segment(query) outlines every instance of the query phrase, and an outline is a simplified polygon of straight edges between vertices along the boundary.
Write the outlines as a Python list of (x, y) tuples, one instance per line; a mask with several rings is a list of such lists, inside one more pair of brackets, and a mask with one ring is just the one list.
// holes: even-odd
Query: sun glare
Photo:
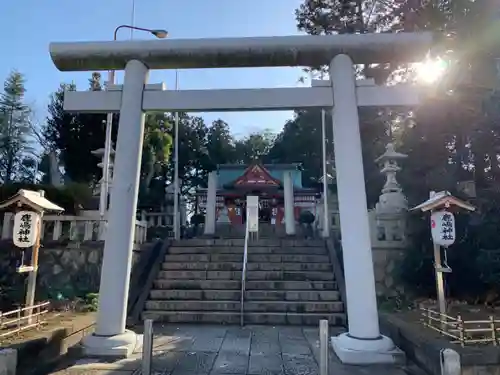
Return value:
[(438, 59), (429, 59), (423, 62), (415, 64), (416, 66), (416, 70), (417, 80), (421, 82), (429, 84), (434, 83), (440, 79), (443, 75), (446, 69), (446, 64), (444, 60)]

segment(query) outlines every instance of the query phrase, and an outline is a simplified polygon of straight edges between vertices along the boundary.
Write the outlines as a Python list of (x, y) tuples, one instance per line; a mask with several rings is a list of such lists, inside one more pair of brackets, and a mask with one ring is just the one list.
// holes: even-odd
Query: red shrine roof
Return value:
[(237, 187), (280, 187), (281, 185), (279, 180), (271, 176), (269, 172), (261, 165), (257, 164), (249, 166), (240, 177), (238, 177), (235, 181), (231, 183), (232, 186)]

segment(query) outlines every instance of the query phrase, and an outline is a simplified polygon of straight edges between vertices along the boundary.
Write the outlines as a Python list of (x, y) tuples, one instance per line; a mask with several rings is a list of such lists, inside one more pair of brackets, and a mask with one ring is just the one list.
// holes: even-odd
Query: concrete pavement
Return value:
[[(155, 326), (153, 370), (155, 375), (293, 375), (319, 375), (319, 328), (282, 326), (250, 326), (243, 328), (230, 326), (180, 325), (159, 326)], [(141, 347), (133, 356), (124, 360), (110, 361), (91, 359), (82, 359), (62, 364), (50, 374), (57, 375), (71, 374), (118, 375), (135, 375), (140, 373)], [(330, 349), (330, 360), (329, 373), (333, 375), (405, 375), (404, 367), (379, 365), (375, 366), (352, 366), (342, 365)]]

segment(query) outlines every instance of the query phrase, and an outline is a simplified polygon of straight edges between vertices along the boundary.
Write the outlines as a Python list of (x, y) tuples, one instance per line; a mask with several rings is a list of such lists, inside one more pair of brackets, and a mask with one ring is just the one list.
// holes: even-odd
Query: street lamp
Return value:
[[(105, 140), (104, 165), (103, 168), (103, 183), (101, 184), (100, 195), (100, 203), (99, 205), (101, 220), (104, 218), (107, 208), (109, 188), (109, 177), (111, 146), (111, 138), (113, 114), (108, 112), (106, 121)], [(161, 29), (152, 29), (142, 28), (130, 25), (119, 25), (114, 31), (114, 36), (113, 40), (116, 41), (118, 31), (125, 28), (135, 30), (148, 32), (158, 38), (162, 39), (168, 37), (168, 31)], [(111, 69), (108, 73), (108, 77), (107, 86), (113, 85), (115, 80), (115, 71)]]
[[(174, 224), (174, 239), (179, 241), (180, 237), (180, 221), (179, 198), (180, 194), (179, 171), (179, 113), (177, 112), (175, 113), (174, 136)], [(177, 91), (179, 88), (179, 80), (178, 69), (176, 69), (175, 74), (175, 90)]]
[(323, 229), (322, 233), (323, 237), (328, 238), (329, 236), (329, 231), (330, 227), (329, 218), (328, 203), (327, 199), (328, 193), (328, 179), (326, 153), (327, 142), (326, 141), (326, 113), (325, 108), (321, 110), (322, 142), (322, 156), (323, 178)]

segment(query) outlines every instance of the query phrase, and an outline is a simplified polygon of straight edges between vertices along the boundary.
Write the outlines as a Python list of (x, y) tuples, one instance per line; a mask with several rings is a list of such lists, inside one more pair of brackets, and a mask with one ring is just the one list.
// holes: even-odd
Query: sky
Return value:
[[(119, 25), (132, 23), (136, 26), (154, 29), (167, 29), (171, 38), (198, 38), (297, 35), (294, 11), (304, 0), (134, 0), (117, 0), (3, 0), (0, 24), (2, 55), (0, 59), (0, 79), (4, 80), (11, 70), (16, 69), (25, 75), (27, 92), (26, 99), (34, 108), (37, 121), (43, 123), (50, 94), (56, 90), (61, 82), (75, 82), (79, 89), (86, 90), (91, 72), (61, 72), (56, 69), (49, 56), (48, 43), (58, 41), (95, 41), (112, 39), (114, 30)], [(298, 79), (305, 74), (299, 68), (243, 68), (237, 69), (196, 69), (179, 71), (179, 89), (251, 88), (264, 87), (291, 87), (299, 85)], [(201, 113), (207, 122), (220, 118), (229, 123), (232, 133), (239, 137), (263, 128), (279, 132), (286, 121), (292, 117), (292, 112), (263, 112)], [(165, 82), (169, 88), (175, 88), (175, 70), (157, 70), (150, 73), (150, 83)], [(132, 34), (134, 39), (155, 38), (147, 33), (136, 31)], [(131, 38), (130, 30), (119, 30), (118, 39), (126, 40)], [(119, 72), (117, 78), (119, 84), (123, 76)]]

